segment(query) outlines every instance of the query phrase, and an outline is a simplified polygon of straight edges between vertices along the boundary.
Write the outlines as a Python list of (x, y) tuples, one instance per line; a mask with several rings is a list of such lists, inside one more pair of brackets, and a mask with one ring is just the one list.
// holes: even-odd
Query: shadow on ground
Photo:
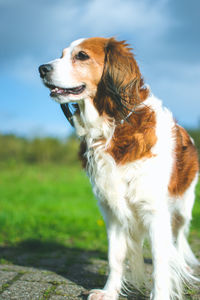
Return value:
[(0, 263), (12, 264), (20, 266), (38, 268), (36, 269), (51, 271), (56, 273), (79, 285), (81, 285), (86, 289), (97, 284), (97, 283), (102, 285), (105, 281), (105, 275), (103, 275), (106, 271), (106, 255), (98, 251), (87, 251), (74, 248), (68, 248), (54, 241), (48, 242), (43, 242), (39, 240), (27, 240), (20, 243), (16, 246), (0, 247)]
[[(107, 254), (99, 251), (89, 251), (73, 248), (69, 248), (54, 241), (48, 242), (43, 242), (39, 240), (27, 240), (15, 246), (0, 246), (0, 264), (19, 266), (37, 269), (39, 271), (50, 271), (62, 276), (64, 278), (76, 285), (83, 287), (86, 292), (79, 296), (82, 300), (87, 298), (87, 291), (93, 288), (102, 288), (106, 282), (107, 272)], [(131, 297), (125, 299), (145, 299), (140, 293), (135, 291)], [(151, 263), (151, 259), (145, 262), (147, 263)]]
[[(1, 270), (3, 270), (2, 266), (5, 265), (7, 271), (10, 265), (10, 270), (20, 272), (26, 274), (25, 276), (26, 280), (41, 282), (43, 281), (48, 282), (58, 288), (59, 284), (65, 286), (66, 284), (72, 287), (73, 292), (77, 289), (79, 295), (66, 298), (67, 299), (87, 299), (88, 291), (93, 288), (102, 288), (106, 282), (107, 272), (107, 254), (99, 251), (89, 251), (81, 249), (67, 247), (54, 241), (49, 242), (37, 240), (27, 240), (15, 246), (0, 246), (0, 260)], [(133, 289), (133, 293), (128, 297), (119, 299), (131, 299), (138, 300), (147, 299), (145, 296)], [(200, 299), (199, 291), (189, 291), (188, 289), (187, 299)], [(150, 275), (152, 268), (152, 263), (150, 258), (145, 259), (147, 273)], [(196, 246), (198, 246), (198, 251), (194, 251), (199, 254), (199, 240), (196, 239)], [(193, 244), (196, 249), (195, 244), (193, 239)], [(145, 291), (146, 296), (149, 291)], [(28, 275), (29, 272), (33, 275)], [(21, 270), (18, 269), (20, 265)], [(50, 272), (53, 272), (51, 276)]]

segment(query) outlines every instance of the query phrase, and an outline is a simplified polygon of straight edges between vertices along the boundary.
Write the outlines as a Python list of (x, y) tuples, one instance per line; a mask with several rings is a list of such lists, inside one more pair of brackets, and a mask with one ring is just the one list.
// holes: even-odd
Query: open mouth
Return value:
[(81, 85), (73, 88), (62, 88), (51, 85), (48, 85), (48, 86), (51, 90), (50, 96), (57, 96), (61, 95), (66, 96), (71, 94), (75, 95), (79, 95), (80, 94), (84, 91), (86, 86), (85, 85)]

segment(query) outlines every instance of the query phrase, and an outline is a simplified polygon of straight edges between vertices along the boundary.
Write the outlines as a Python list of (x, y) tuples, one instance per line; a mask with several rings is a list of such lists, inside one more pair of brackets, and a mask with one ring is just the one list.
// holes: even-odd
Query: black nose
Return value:
[(51, 64), (44, 64), (40, 66), (39, 69), (40, 77), (43, 78), (44, 78), (46, 74), (52, 70), (53, 68)]

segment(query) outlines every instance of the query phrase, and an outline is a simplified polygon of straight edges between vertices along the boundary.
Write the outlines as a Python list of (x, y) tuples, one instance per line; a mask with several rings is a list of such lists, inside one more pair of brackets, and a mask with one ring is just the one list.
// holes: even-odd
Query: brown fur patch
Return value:
[(185, 129), (180, 126), (176, 124), (174, 128), (174, 133), (176, 142), (176, 146), (174, 156), (174, 163), (173, 170), (168, 188), (171, 195), (174, 196), (181, 196), (186, 190), (190, 185), (193, 180), (199, 169), (198, 156), (197, 151)]
[(137, 160), (146, 157), (152, 157), (151, 149), (155, 144), (157, 139), (155, 133), (155, 125), (156, 123), (155, 114), (150, 108), (146, 107), (145, 108), (138, 110), (130, 116), (129, 120), (123, 124), (117, 126), (114, 133), (108, 152), (115, 160), (117, 164), (123, 164)]
[[(155, 114), (150, 108), (146, 107), (138, 109), (138, 105), (142, 103), (149, 95), (149, 90), (143, 86), (143, 80), (137, 63), (128, 45), (123, 41), (118, 42), (113, 38), (109, 39), (97, 38), (94, 38), (83, 41), (76, 50), (77, 52), (79, 48), (83, 49), (100, 65), (104, 64), (102, 71), (102, 77), (99, 79), (96, 96), (94, 98), (94, 104), (100, 115), (113, 118), (117, 125), (109, 147), (107, 151), (115, 160), (117, 164), (122, 164), (146, 157), (152, 157), (151, 149), (155, 144), (157, 139), (155, 133)], [(87, 163), (84, 153), (87, 151), (86, 145), (83, 141), (80, 150), (80, 157), (85, 168)], [(124, 118), (126, 118), (130, 111), (133, 111), (132, 115), (122, 124), (119, 122)]]
[(77, 48), (86, 51), (91, 58), (94, 58), (97, 63), (101, 64), (105, 63), (104, 62), (105, 51), (104, 51), (106, 43), (107, 43), (108, 40), (109, 39), (96, 37), (97, 38), (89, 38), (80, 43)]
[(127, 44), (123, 41), (119, 42), (112, 38), (107, 40), (107, 42), (105, 45), (105, 58), (103, 74), (98, 86), (96, 97), (94, 99), (94, 104), (98, 111), (100, 115), (105, 114), (115, 118), (115, 120), (120, 120), (127, 115), (131, 110), (135, 110), (136, 106), (145, 100), (148, 96), (149, 92), (147, 88), (143, 87), (143, 81), (137, 64), (130, 49)]

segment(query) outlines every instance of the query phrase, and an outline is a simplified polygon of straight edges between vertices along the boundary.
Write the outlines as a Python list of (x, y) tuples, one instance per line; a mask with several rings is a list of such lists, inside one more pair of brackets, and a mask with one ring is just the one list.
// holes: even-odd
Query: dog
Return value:
[[(50, 89), (50, 96), (61, 105), (68, 119), (74, 127), (81, 141), (80, 150), (80, 157), (92, 184), (93, 191), (96, 196), (107, 227), (108, 244), (109, 275), (104, 289), (91, 290), (88, 299), (93, 300), (117, 299), (127, 281), (137, 288), (141, 287), (145, 280), (144, 275), (143, 242), (147, 236), (151, 245), (153, 265), (153, 286), (149, 299), (160, 300), (182, 299), (184, 283), (194, 284), (198, 281), (193, 271), (199, 264), (187, 241), (187, 237), (195, 195), (194, 191), (198, 178), (199, 165), (197, 152), (193, 141), (183, 127), (177, 124), (169, 110), (163, 106), (161, 101), (151, 93), (149, 86), (145, 85), (137, 63), (130, 47), (125, 41), (118, 41), (114, 38), (99, 38), (81, 39), (73, 42), (69, 47), (64, 49), (61, 57), (39, 67), (39, 72), (44, 84)], [(69, 103), (73, 104), (76, 111), (73, 115), (69, 109)], [(129, 270), (126, 275), (127, 265)]]

